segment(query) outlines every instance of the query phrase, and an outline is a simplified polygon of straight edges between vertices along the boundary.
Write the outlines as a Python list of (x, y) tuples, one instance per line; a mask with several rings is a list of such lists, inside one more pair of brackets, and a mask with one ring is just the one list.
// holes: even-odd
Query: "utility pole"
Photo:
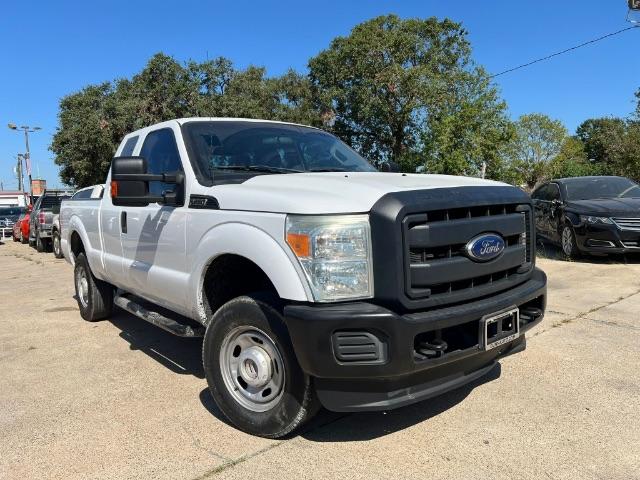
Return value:
[(26, 152), (24, 155), (29, 181), (29, 189), (31, 204), (33, 204), (33, 189), (32, 184), (31, 165), (31, 161), (29, 143), (29, 138), (28, 134), (36, 131), (41, 130), (41, 127), (31, 127), (25, 125), (18, 127), (13, 123), (9, 123), (8, 128), (15, 130), (23, 130), (25, 138)]
[(18, 188), (20, 191), (24, 191), (24, 182), (22, 162), (24, 155), (22, 154), (18, 154), (17, 157), (17, 166), (18, 184)]

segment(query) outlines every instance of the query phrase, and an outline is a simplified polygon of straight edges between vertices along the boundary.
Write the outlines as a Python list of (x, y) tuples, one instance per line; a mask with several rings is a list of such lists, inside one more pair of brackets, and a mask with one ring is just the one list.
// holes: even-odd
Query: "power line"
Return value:
[(588, 41), (581, 44), (552, 54), (532, 61), (512, 68), (508, 69), (496, 74), (490, 76), (490, 78), (494, 78), (532, 65), (552, 58), (578, 49), (588, 45), (593, 44), (605, 39), (639, 27), (638, 25), (634, 25), (602, 36)]

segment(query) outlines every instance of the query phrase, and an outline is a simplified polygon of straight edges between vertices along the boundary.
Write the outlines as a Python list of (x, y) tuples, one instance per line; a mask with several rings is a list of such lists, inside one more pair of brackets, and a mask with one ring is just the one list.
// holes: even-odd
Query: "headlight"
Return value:
[(368, 215), (339, 215), (335, 216), (288, 216), (286, 223), (286, 240), (302, 266), (316, 301), (333, 301), (337, 300), (372, 297), (373, 281), (371, 255), (371, 239)]
[(580, 215), (580, 219), (582, 223), (597, 224), (613, 224), (613, 222), (610, 218), (606, 217), (602, 217), (585, 215)]

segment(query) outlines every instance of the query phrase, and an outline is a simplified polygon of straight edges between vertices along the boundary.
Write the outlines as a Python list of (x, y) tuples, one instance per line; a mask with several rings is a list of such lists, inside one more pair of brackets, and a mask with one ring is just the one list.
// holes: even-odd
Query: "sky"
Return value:
[[(305, 72), (308, 59), (326, 48), (334, 37), (348, 35), (354, 25), (379, 15), (394, 13), (404, 18), (448, 17), (465, 25), (475, 61), (493, 74), (628, 26), (626, 0), (539, 0), (531, 3), (508, 0), (460, 1), (433, 0), (375, 1), (353, 0), (310, 2), (301, 1), (205, 1), (183, 0), (179, 2), (111, 0), (107, 2), (31, 0), (3, 2), (0, 18), (0, 180), (6, 190), (18, 186), (13, 171), (16, 153), (24, 152), (24, 135), (5, 127), (10, 122), (43, 128), (30, 136), (33, 175), (46, 179), (50, 188), (61, 184), (49, 145), (56, 130), (59, 99), (89, 84), (135, 75), (155, 52), (165, 52), (180, 61), (195, 60), (226, 56), (242, 69), (251, 64), (265, 66), (271, 75), (280, 75), (290, 67)], [(494, 79), (514, 119), (525, 113), (541, 112), (561, 120), (571, 132), (586, 118), (612, 115), (627, 117), (634, 109), (634, 92), (640, 88), (640, 28), (559, 57)]]

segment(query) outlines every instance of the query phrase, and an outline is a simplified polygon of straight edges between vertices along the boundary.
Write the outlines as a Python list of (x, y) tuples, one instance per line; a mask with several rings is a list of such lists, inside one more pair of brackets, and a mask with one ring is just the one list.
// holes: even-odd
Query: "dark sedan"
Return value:
[(561, 246), (564, 254), (569, 258), (583, 253), (607, 254), (613, 253), (640, 252), (640, 186), (628, 178), (612, 176), (593, 176), (558, 179), (553, 180), (538, 187), (532, 194), (537, 232), (538, 236)]
[(6, 237), (11, 237), (13, 234), (13, 226), (17, 221), (20, 216), (26, 211), (26, 207), (13, 206), (9, 207), (5, 206), (0, 206), (0, 240)]

